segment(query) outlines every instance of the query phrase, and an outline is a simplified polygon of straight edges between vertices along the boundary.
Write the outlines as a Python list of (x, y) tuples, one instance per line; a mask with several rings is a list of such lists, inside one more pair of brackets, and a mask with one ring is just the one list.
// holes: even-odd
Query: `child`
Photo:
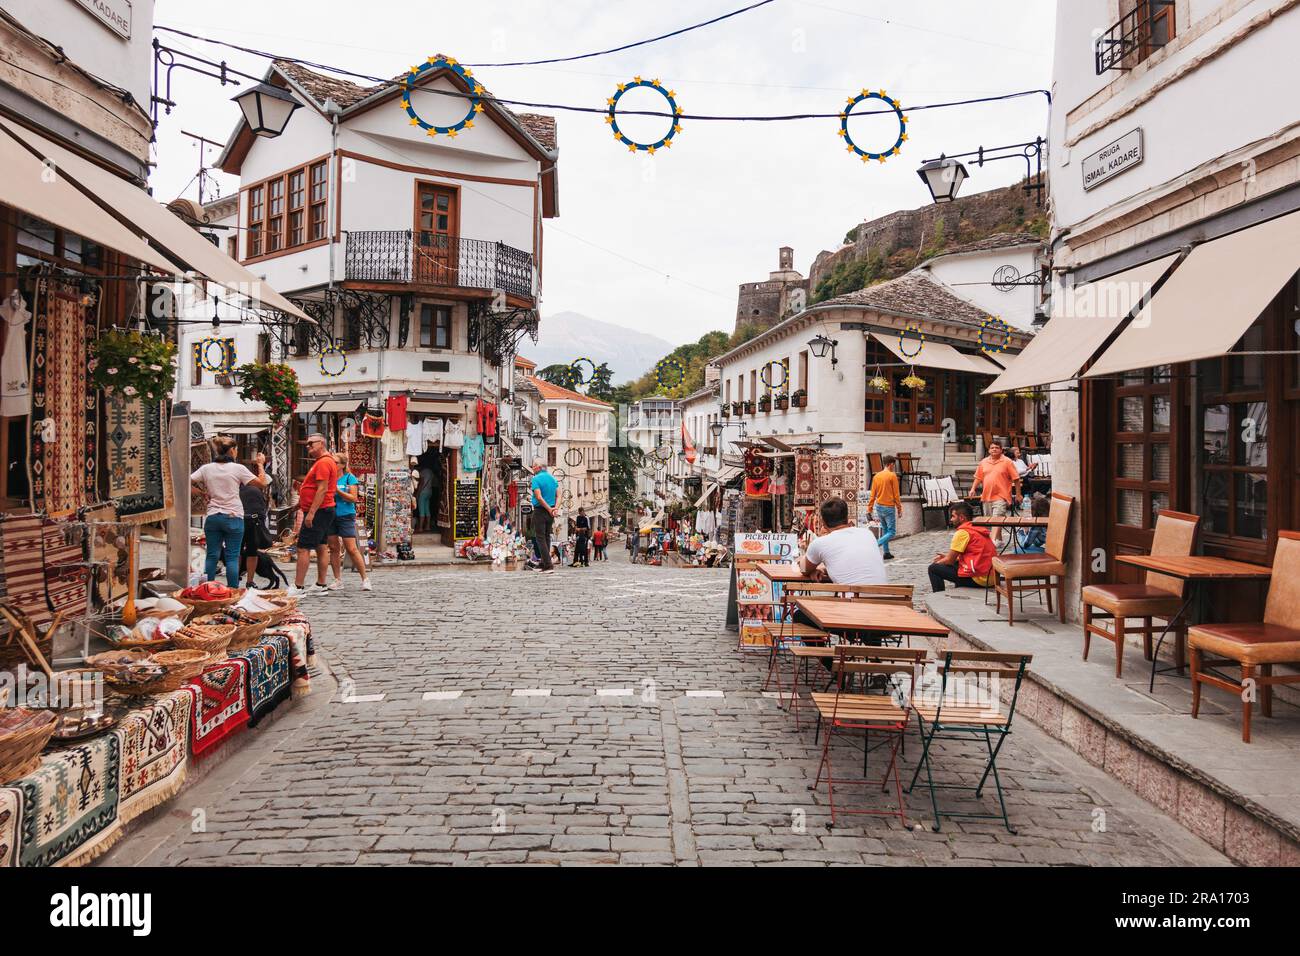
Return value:
[[(1019, 551), (1026, 553), (1044, 553), (1046, 540), (1046, 526), (1038, 526), (1016, 530), (1017, 543)], [(1031, 507), (1031, 515), (1036, 518), (1046, 518), (1050, 511), (1050, 501), (1044, 496), (1035, 494)]]

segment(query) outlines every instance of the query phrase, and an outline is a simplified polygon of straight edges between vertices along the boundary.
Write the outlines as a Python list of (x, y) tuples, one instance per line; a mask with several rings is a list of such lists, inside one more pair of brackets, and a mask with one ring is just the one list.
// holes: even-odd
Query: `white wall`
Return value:
[(992, 284), (994, 272), (1003, 264), (1014, 266), (1022, 277), (1033, 277), (1038, 271), (1034, 246), (1025, 246), (982, 252), (941, 256), (922, 265), (937, 280), (947, 286), (953, 294), (970, 302), (991, 316), (1000, 318), (1014, 327), (1032, 332), (1032, 322), (1039, 291), (1037, 286), (1019, 286), (1003, 292)]

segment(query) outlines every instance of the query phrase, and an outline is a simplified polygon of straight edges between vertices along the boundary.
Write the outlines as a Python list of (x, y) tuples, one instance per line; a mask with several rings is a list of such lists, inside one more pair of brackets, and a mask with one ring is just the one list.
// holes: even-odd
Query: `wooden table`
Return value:
[(770, 581), (774, 583), (788, 584), (793, 583), (814, 583), (812, 579), (803, 574), (798, 563), (786, 564), (771, 562), (758, 564), (755, 569)]
[[(1046, 516), (1040, 517), (1021, 515), (1008, 515), (1004, 516), (981, 516), (973, 518), (971, 523), (980, 527), (1003, 528), (1013, 529), (1008, 541), (1013, 547), (1013, 552), (1019, 552), (1019, 543), (1014, 529), (1025, 528), (1047, 527), (1049, 520)], [(1007, 545), (1003, 544), (1002, 551), (1004, 552)]]
[(1183, 603), (1176, 615), (1168, 620), (1153, 651), (1149, 691), (1153, 691), (1156, 673), (1174, 669), (1157, 670), (1158, 655), (1164, 639), (1177, 621), (1185, 615), (1193, 600), (1199, 596), (1196, 586), (1207, 581), (1266, 581), (1271, 578), (1271, 568), (1230, 559), (1207, 556), (1118, 555), (1117, 562), (1179, 579), (1186, 583)]
[(902, 605), (878, 604), (864, 599), (838, 600), (797, 598), (794, 603), (796, 607), (810, 618), (818, 627), (828, 631), (850, 631), (880, 634), (897, 634), (946, 637), (949, 632), (948, 628), (926, 614)]

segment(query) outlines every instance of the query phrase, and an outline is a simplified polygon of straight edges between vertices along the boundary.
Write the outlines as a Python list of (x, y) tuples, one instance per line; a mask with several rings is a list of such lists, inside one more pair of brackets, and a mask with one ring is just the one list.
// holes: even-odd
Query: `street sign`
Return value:
[(1082, 160), (1081, 167), (1085, 191), (1142, 163), (1144, 159), (1144, 147), (1143, 132), (1141, 128), (1137, 128)]

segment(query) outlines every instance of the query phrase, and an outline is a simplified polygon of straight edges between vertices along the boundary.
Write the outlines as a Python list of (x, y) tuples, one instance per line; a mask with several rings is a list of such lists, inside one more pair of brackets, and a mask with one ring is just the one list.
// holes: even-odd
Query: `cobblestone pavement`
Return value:
[[(348, 590), (309, 603), (319, 648), (340, 683), (333, 695), (322, 680), (307, 703), (254, 737), (243, 751), (180, 797), (173, 812), (122, 842), (104, 862), (160, 865), (525, 863), (991, 865), (1058, 864), (1135, 865), (1216, 865), (1224, 858), (1026, 721), (1018, 723), (1000, 762), (1017, 835), (990, 821), (945, 821), (942, 833), (931, 832), (929, 796), (922, 786), (906, 797), (909, 819), (927, 824), (908, 831), (895, 819), (856, 817), (830, 831), (825, 788), (810, 792), (820, 752), (808, 723), (797, 733), (791, 717), (761, 691), (765, 657), (735, 648), (735, 635), (722, 629), (727, 572), (630, 566), (621, 550), (607, 563), (546, 576), (475, 569), (380, 570), (373, 593)], [(921, 577), (942, 536), (931, 533), (896, 543), (895, 581)], [(936, 759), (938, 774), (954, 782), (972, 783), (983, 764), (969, 748), (943, 747)], [(850, 805), (885, 807), (893, 795), (858, 787), (836, 795)], [(909, 775), (920, 749), (913, 733), (904, 764)], [(860, 752), (844, 749), (840, 768), (857, 768)], [(193, 809), (203, 808), (205, 832), (191, 832)]]

